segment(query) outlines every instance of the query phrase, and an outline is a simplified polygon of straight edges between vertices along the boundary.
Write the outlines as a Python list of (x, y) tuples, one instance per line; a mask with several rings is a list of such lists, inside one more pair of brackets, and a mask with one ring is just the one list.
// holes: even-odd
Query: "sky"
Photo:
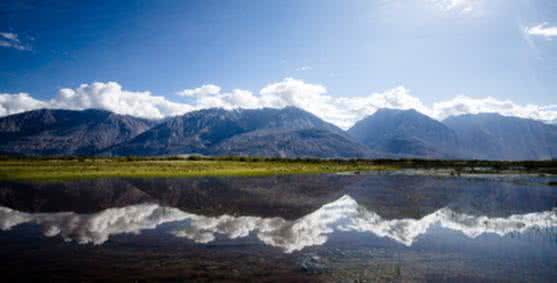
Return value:
[(4, 1), (0, 3), (0, 116), (41, 108), (85, 109), (100, 108), (140, 117), (161, 118), (210, 107), (222, 107), (226, 109), (297, 106), (345, 129), (380, 108), (415, 109), (439, 121), (451, 115), (486, 112), (557, 122), (557, 2), (550, 0), (369, 0), (362, 1), (315, 0), (91, 1)]

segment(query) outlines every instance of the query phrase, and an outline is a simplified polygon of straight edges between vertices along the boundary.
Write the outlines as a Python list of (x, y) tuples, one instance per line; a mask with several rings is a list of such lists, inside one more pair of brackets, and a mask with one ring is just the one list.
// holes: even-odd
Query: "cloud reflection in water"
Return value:
[(41, 226), (45, 236), (51, 237), (60, 235), (65, 241), (75, 241), (81, 244), (91, 243), (101, 244), (107, 241), (111, 235), (134, 233), (139, 234), (142, 230), (155, 229), (161, 224), (189, 220), (185, 228), (180, 228), (171, 232), (178, 237), (184, 237), (198, 243), (207, 243), (214, 240), (217, 233), (232, 239), (241, 238), (253, 233), (264, 243), (271, 246), (281, 248), (284, 252), (289, 253), (300, 250), (305, 247), (324, 244), (328, 239), (328, 235), (336, 231), (350, 231), (370, 233), (380, 237), (388, 238), (410, 247), (419, 236), (427, 232), (432, 225), (439, 225), (447, 229), (458, 231), (471, 238), (487, 233), (493, 233), (501, 236), (516, 232), (520, 233), (533, 228), (543, 229), (557, 226), (557, 210), (509, 216), (505, 218), (491, 218), (484, 216), (474, 216), (455, 212), (447, 208), (441, 209), (420, 219), (385, 219), (376, 213), (361, 206), (353, 199), (347, 195), (325, 205), (315, 211), (296, 220), (290, 221), (279, 217), (265, 218), (250, 216), (237, 217), (226, 215), (211, 217), (184, 212), (176, 208), (162, 207), (156, 204), (145, 204), (109, 209), (93, 214), (78, 214), (71, 212), (49, 213), (25, 213), (0, 206), (0, 229), (9, 231), (12, 227), (25, 223), (33, 223)]

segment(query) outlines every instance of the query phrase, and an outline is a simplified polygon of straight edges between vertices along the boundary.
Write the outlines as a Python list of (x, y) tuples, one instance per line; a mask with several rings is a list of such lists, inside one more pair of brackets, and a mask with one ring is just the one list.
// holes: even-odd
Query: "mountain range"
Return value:
[(361, 157), (370, 156), (370, 151), (364, 146), (352, 140), (345, 132), (333, 125), (325, 122), (312, 114), (295, 107), (287, 107), (283, 109), (234, 110), (212, 109), (202, 110), (189, 113), (164, 122), (141, 134), (127, 142), (116, 145), (105, 152), (110, 155), (160, 155), (194, 153), (206, 155), (231, 155), (254, 156), (338, 158), (345, 157)]
[(350, 130), (345, 131), (299, 108), (288, 107), (281, 109), (272, 108), (227, 110), (214, 108), (196, 111), (159, 121), (148, 120), (94, 109), (80, 111), (45, 109), (26, 112), (0, 118), (0, 153), (37, 156), (70, 155), (137, 156), (195, 154), (214, 156), (258, 156), (296, 158), (301, 157), (324, 158), (429, 158), (452, 159), (527, 160), (544, 160), (557, 158), (557, 127), (534, 120), (490, 114), (463, 115), (450, 117), (442, 121), (435, 120), (414, 110), (381, 109), (358, 122)]

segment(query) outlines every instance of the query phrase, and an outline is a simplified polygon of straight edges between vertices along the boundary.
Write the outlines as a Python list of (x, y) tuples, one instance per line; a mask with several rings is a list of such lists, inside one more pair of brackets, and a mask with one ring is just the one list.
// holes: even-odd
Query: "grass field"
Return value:
[(402, 168), (450, 168), (457, 172), (465, 172), (477, 167), (492, 168), (488, 171), (481, 172), (498, 173), (508, 169), (517, 172), (552, 174), (557, 173), (557, 165), (556, 161), (538, 162), (507, 162), (471, 161), (413, 160), (328, 160), (294, 159), (230, 158), (208, 158), (192, 157), (188, 158), (41, 158), (0, 158), (0, 180), (47, 180), (113, 177), (183, 177), (206, 176), (256, 176), (271, 175), (304, 174), (384, 170), (394, 170)]
[(316, 162), (292, 161), (259, 161), (215, 160), (138, 160), (128, 161), (117, 159), (87, 159), (83, 160), (8, 160), (0, 161), (0, 179), (40, 180), (51, 179), (63, 179), (109, 177), (182, 177), (205, 176), (249, 176), (270, 175), (327, 173), (349, 171), (387, 170), (394, 167), (361, 163)]

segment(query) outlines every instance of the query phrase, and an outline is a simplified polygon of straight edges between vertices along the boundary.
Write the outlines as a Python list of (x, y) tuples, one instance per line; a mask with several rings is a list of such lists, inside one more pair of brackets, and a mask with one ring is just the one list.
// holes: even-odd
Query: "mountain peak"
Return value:
[(457, 143), (456, 135), (447, 127), (443, 124), (413, 109), (406, 110), (394, 109), (382, 109), (356, 123), (348, 132), (353, 137), (373, 150), (379, 152), (383, 152), (394, 155), (417, 157), (436, 158), (456, 157), (454, 148)]
[(434, 120), (434, 119), (412, 108), (410, 109), (406, 109), (384, 108), (379, 108), (376, 112), (369, 116), (370, 117), (374, 116), (378, 117), (382, 117), (392, 119), (397, 117), (404, 118), (416, 118), (423, 119)]

